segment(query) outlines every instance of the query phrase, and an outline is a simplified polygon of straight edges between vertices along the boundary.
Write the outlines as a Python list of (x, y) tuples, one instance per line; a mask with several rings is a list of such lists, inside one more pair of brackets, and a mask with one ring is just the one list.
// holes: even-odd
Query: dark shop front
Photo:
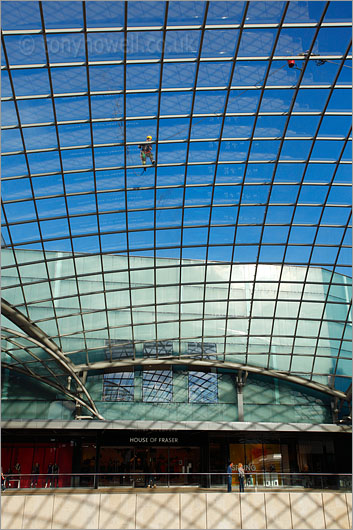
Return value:
[[(33, 430), (2, 433), (2, 467), (5, 474), (16, 474), (15, 465), (20, 464), (21, 476), (20, 487), (30, 487), (31, 477), (35, 464), (39, 465), (39, 477), (36, 487), (44, 487), (48, 465), (56, 463), (59, 469), (58, 487), (145, 487), (148, 477), (153, 475), (158, 486), (193, 486), (214, 487), (224, 485), (226, 468), (229, 458), (236, 464), (242, 461), (247, 477), (247, 486), (264, 486), (279, 487), (284, 484), (285, 474), (306, 472), (315, 473), (350, 473), (351, 455), (347, 448), (347, 434), (311, 433), (258, 433), (203, 431), (133, 431), (112, 429), (87, 433), (78, 430), (46, 433)], [(17, 487), (19, 483), (14, 480), (10, 487)]]

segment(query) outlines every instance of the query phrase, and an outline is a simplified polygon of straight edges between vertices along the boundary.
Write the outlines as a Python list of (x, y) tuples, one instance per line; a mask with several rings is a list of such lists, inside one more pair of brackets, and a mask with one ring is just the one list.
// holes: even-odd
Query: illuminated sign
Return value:
[(130, 443), (147, 443), (168, 444), (172, 444), (179, 443), (179, 438), (177, 437), (150, 436), (144, 437), (132, 436), (128, 439)]

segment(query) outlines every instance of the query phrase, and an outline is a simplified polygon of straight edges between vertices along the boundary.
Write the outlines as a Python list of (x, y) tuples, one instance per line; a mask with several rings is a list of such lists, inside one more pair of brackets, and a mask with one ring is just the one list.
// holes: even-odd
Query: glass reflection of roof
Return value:
[[(86, 253), (97, 257), (96, 274), (102, 274), (104, 253), (133, 257), (127, 268), (129, 285), (137, 256), (164, 259), (230, 264), (227, 282), (231, 285), (233, 264), (320, 266), (331, 274), (328, 284), (336, 281), (340, 274), (351, 276), (351, 41), (351, 5), (347, 2), (147, 2), (4, 2), (2, 8), (2, 150), (3, 247), (29, 251), (13, 255), (11, 266), (16, 270), (17, 289), (22, 290), (24, 313), (31, 314), (28, 290), (23, 287), (24, 261), (37, 260), (30, 250), (43, 251), (43, 278), (50, 279), (50, 251), (59, 252), (57, 263), (72, 255), (70, 274), (78, 279), (82, 273), (78, 256)], [(152, 135), (156, 165), (143, 172), (138, 147), (148, 134)], [(202, 277), (201, 312), (205, 313), (207, 273)], [(82, 292), (76, 288), (78, 313), (86, 311)], [(52, 330), (54, 336), (65, 335), (66, 326), (60, 322)], [(86, 320), (78, 318), (78, 330), (85, 333)], [(108, 316), (106, 294), (98, 300)], [(153, 333), (149, 340), (159, 340), (157, 324)], [(291, 69), (287, 60), (296, 61)], [(206, 335), (206, 325), (199, 332)]]

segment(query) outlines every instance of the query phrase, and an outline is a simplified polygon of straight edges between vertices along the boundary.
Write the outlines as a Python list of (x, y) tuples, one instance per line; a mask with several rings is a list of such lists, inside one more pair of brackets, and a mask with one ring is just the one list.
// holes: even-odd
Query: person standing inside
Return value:
[(4, 491), (5, 491), (6, 487), (6, 481), (3, 473), (2, 466), (1, 468), (1, 490)]
[(21, 466), (19, 462), (17, 462), (15, 466), (15, 472), (17, 475), (17, 477), (15, 477), (17, 480), (17, 487), (20, 487), (21, 483)]
[(239, 463), (238, 466), (239, 487), (240, 492), (244, 492), (244, 488), (245, 474), (244, 469), (242, 463)]
[(150, 488), (156, 488), (156, 464), (154, 459), (151, 459), (150, 468), (150, 473), (149, 477), (148, 486)]
[(54, 463), (52, 470), (53, 476), (53, 487), (58, 487), (58, 481), (59, 467), (57, 463)]
[(47, 471), (47, 477), (46, 479), (45, 488), (50, 487), (52, 487), (52, 480), (53, 464), (51, 463), (49, 463)]
[(32, 471), (31, 486), (32, 487), (37, 487), (38, 480), (38, 476), (40, 472), (40, 467), (38, 461), (33, 467)]
[(227, 476), (227, 486), (228, 484), (227, 492), (231, 492), (232, 490), (232, 480), (233, 466), (234, 466), (233, 462), (229, 461), (228, 463), (227, 470), (228, 475)]
[[(7, 472), (7, 487), (10, 488), (11, 486), (12, 474), (12, 470), (11, 465), (10, 465)], [(5, 480), (5, 487), (6, 485), (6, 478)]]

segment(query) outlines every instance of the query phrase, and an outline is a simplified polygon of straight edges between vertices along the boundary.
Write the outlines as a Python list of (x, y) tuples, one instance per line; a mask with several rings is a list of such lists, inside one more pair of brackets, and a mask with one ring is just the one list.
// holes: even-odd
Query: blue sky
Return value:
[[(339, 245), (350, 245), (350, 223), (351, 140), (347, 140), (351, 124), (351, 58), (340, 64), (351, 40), (351, 27), (339, 26), (351, 22), (351, 2), (331, 2), (315, 39), (316, 27), (283, 27), (279, 33), (277, 27), (246, 27), (252, 24), (279, 24), (283, 15), (285, 2), (250, 2), (242, 32), (239, 28), (244, 16), (244, 2), (210, 2), (206, 16), (206, 2), (169, 2), (166, 37), (163, 49), (163, 27), (166, 11), (166, 2), (128, 2), (126, 58), (129, 62), (124, 72), (124, 2), (86, 2), (84, 14), (82, 2), (42, 2), (50, 69), (46, 65), (45, 43), (40, 14), (38, 2), (3, 2), (2, 23), (6, 52), (2, 60), (2, 150), (5, 155), (2, 162), (3, 225), (4, 242), (31, 248), (43, 249), (86, 252), (127, 252), (127, 231), (130, 250), (137, 254), (156, 256), (243, 262), (267, 262), (322, 265), (346, 274), (350, 272), (350, 250)], [(325, 8), (326, 2), (290, 2), (283, 23), (318, 23)], [(151, 133), (158, 165), (142, 175), (140, 164), (138, 143)], [(311, 46), (314, 54), (331, 57), (323, 66), (309, 60), (296, 93), (304, 60), (296, 59), (296, 68), (289, 69), (286, 59), (305, 53)], [(15, 93), (22, 132), (21, 136), (11, 82)], [(86, 47), (83, 32), (85, 18), (88, 30)], [(220, 30), (209, 27), (219, 24), (230, 26)], [(88, 74), (84, 64), (88, 47)], [(11, 67), (10, 74), (5, 67), (7, 59)]]

